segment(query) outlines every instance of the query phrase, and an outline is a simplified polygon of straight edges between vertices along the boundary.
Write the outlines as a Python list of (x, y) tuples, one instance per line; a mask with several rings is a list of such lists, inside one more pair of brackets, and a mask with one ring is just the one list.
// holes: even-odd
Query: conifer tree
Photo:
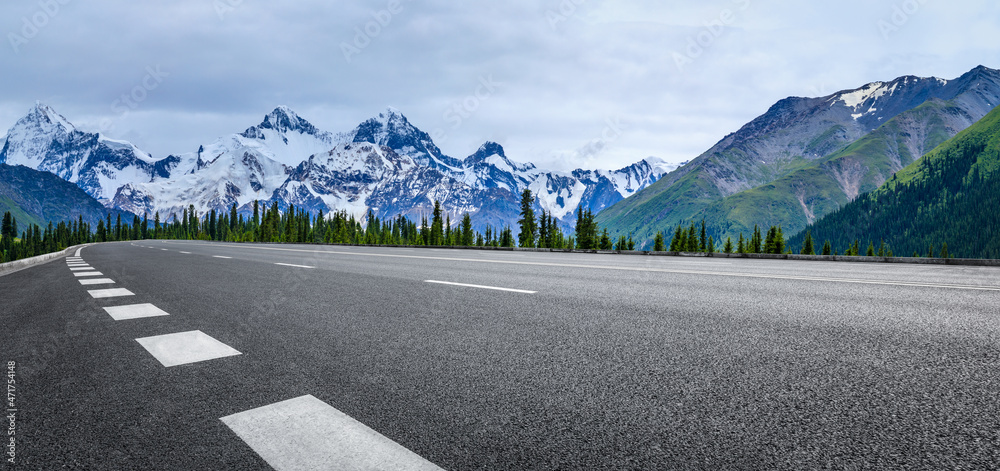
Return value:
[(534, 247), (535, 245), (537, 228), (533, 208), (532, 210), (533, 198), (530, 189), (526, 189), (522, 192), (521, 201), (521, 207), (520, 218), (518, 221), (520, 231), (518, 237), (519, 247)]
[[(476, 243), (474, 231), (472, 227), (471, 216), (466, 212), (463, 216), (461, 227), (461, 245), (466, 246), (472, 246)], [(480, 243), (475, 245), (481, 245)]]
[(685, 250), (693, 253), (699, 251), (699, 245), (696, 233), (695, 223), (693, 222), (689, 225), (688, 233), (686, 239), (687, 246)]
[(746, 253), (746, 249), (742, 232), (739, 233), (737, 248), (736, 249), (736, 253), (742, 254)]
[(706, 251), (707, 253), (711, 254), (715, 253), (715, 249), (714, 240), (712, 236), (709, 236), (708, 239)]
[(675, 228), (675, 232), (672, 238), (669, 251), (673, 252), (679, 252), (685, 250), (686, 246), (685, 233), (679, 223)]
[(803, 246), (800, 253), (807, 255), (815, 255), (815, 252), (813, 244), (813, 240), (811, 235), (811, 231), (807, 231), (803, 244)]
[(429, 244), (433, 246), (439, 246), (444, 245), (444, 223), (442, 219), (441, 209), (439, 200), (435, 200), (434, 209), (433, 209), (430, 233), (430, 240)]
[(708, 248), (707, 244), (706, 231), (706, 223), (704, 219), (701, 222), (699, 244), (699, 248), (700, 252), (706, 252)]
[(826, 240), (823, 247), (822, 251), (822, 255), (831, 255), (832, 248), (831, 244), (829, 240)]
[(866, 256), (871, 257), (875, 256), (875, 250), (872, 242), (870, 241), (868, 247), (866, 251)]
[(941, 258), (945, 259), (950, 258), (950, 254), (949, 254), (947, 242), (943, 242), (941, 250), (940, 257)]
[(733, 246), (731, 238), (727, 236), (727, 239), (723, 249), (725, 254), (732, 254), (733, 252)]
[(613, 248), (612, 242), (607, 228), (604, 228), (602, 235), (600, 239), (600, 250), (612, 250)]
[(660, 252), (664, 251), (664, 236), (662, 231), (658, 231), (654, 238), (654, 243), (653, 252)]

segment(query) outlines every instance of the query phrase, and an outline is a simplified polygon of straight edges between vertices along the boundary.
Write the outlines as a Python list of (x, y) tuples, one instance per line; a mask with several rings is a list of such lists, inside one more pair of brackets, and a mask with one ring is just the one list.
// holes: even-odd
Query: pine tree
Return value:
[(949, 254), (947, 242), (943, 242), (941, 250), (940, 257), (941, 258), (945, 259), (950, 258), (950, 254)]
[(831, 255), (832, 248), (831, 244), (829, 240), (826, 240), (823, 247), (822, 251), (822, 255)]
[(600, 239), (600, 250), (612, 250), (613, 248), (612, 242), (609, 235), (607, 227), (605, 228)]
[(810, 231), (807, 231), (806, 234), (802, 249), (800, 253), (807, 255), (815, 255), (815, 251), (814, 249), (812, 236)]
[(687, 245), (685, 251), (693, 253), (699, 251), (699, 246), (697, 237), (696, 232), (695, 224), (696, 223), (692, 222), (689, 227), (688, 232), (686, 239), (686, 243)]
[(464, 246), (473, 246), (475, 242), (475, 235), (472, 227), (471, 216), (466, 212), (463, 216), (461, 224), (461, 239), (460, 244)]
[(706, 231), (706, 223), (704, 219), (701, 222), (700, 230), (699, 247), (699, 252), (706, 252), (708, 248), (707, 242)]
[(442, 217), (442, 212), (439, 200), (435, 200), (431, 224), (429, 245), (434, 246), (439, 246), (444, 245), (444, 223)]
[(762, 247), (762, 236), (759, 228), (755, 223), (754, 233), (750, 242), (749, 253), (761, 253)]
[(744, 242), (744, 238), (742, 232), (740, 232), (738, 240), (737, 249), (736, 248), (737, 253), (742, 254), (746, 253), (746, 248)]
[(708, 239), (706, 251), (707, 253), (711, 254), (715, 253), (715, 249), (714, 240), (712, 236), (709, 236)]
[(733, 252), (733, 246), (732, 242), (731, 237), (727, 237), (726, 242), (723, 249), (725, 254), (732, 254)]
[(521, 201), (521, 207), (520, 218), (518, 221), (520, 231), (518, 237), (519, 247), (534, 247), (536, 242), (536, 233), (537, 229), (535, 219), (534, 212), (532, 208), (533, 198), (530, 190), (526, 189), (522, 192)]
[(933, 244), (930, 244), (928, 247), (928, 252), (927, 257), (930, 258), (934, 258), (934, 249)]
[(664, 251), (664, 236), (662, 231), (658, 231), (654, 238), (654, 243), (653, 252), (660, 252)]
[(870, 241), (868, 247), (866, 251), (866, 256), (871, 257), (875, 256), (875, 250), (872, 242)]
[(672, 238), (669, 251), (674, 252), (678, 252), (682, 251), (686, 248), (685, 233), (682, 228), (680, 224), (678, 224), (675, 229), (675, 232)]

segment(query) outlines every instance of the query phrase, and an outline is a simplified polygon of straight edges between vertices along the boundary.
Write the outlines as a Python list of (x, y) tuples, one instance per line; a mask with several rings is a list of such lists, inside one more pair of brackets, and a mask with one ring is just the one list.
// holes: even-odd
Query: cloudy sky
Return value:
[(0, 130), (9, 128), (39, 100), (53, 107), (81, 129), (130, 140), (157, 157), (196, 150), (198, 145), (258, 123), (274, 106), (287, 105), (320, 128), (334, 132), (346, 131), (389, 106), (400, 109), (416, 126), (432, 134), (445, 153), (462, 159), (489, 139), (503, 144), (510, 158), (552, 168), (618, 168), (651, 155), (676, 162), (692, 159), (785, 96), (820, 96), (903, 75), (956, 77), (978, 65), (1000, 68), (1000, 4), (994, 0), (850, 0), (838, 2), (799, 2), (772, 0), (642, 1), (563, 0), (441, 1), (402, 0), (265, 2), (258, 0), (175, 0), (167, 2), (40, 0), (0, 3), (0, 68)]

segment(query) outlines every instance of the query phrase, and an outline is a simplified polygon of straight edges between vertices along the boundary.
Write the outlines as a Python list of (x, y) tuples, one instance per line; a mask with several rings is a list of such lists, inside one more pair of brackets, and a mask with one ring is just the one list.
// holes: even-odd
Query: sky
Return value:
[(836, 2), (799, 2), (772, 0), (642, 1), (561, 0), (439, 1), (390, 0), (265, 2), (258, 0), (173, 0), (168, 2), (37, 0), (0, 2), (0, 136), (39, 101), (53, 107), (80, 129), (131, 141), (157, 158), (185, 152), (256, 124), (275, 107), (285, 104), (323, 131), (346, 132), (390, 106), (401, 111), (414, 125), (430, 134), (445, 154), (464, 159), (487, 140), (503, 144), (508, 158), (555, 170), (620, 168), (652, 155), (673, 163), (692, 159), (787, 96), (822, 96), (905, 75), (955, 78), (978, 65), (1000, 68), (1000, 3), (993, 0), (851, 0)]

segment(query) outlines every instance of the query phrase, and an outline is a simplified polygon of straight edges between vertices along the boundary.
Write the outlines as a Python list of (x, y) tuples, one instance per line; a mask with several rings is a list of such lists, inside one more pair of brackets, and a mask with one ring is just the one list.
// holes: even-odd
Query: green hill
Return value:
[(82, 216), (84, 221), (96, 227), (97, 221), (106, 217), (109, 212), (115, 219), (120, 213), (125, 221), (132, 221), (133, 214), (121, 211), (108, 209), (77, 186), (51, 173), (34, 170), (23, 166), (12, 166), (0, 163), (0, 214), (9, 211), (17, 221), (19, 230), (23, 230), (31, 224), (36, 224), (44, 229), (50, 221), (56, 223), (63, 221), (77, 220)]
[[(969, 258), (1000, 258), (1000, 109), (995, 109), (981, 120), (901, 171), (879, 188), (861, 196), (806, 228), (819, 243), (828, 239), (840, 252), (855, 240), (860, 240), (863, 247), (871, 240), (876, 246), (883, 239), (897, 256), (926, 255), (930, 246), (934, 246), (934, 254), (938, 255), (945, 242), (951, 256)], [(804, 230), (789, 240), (789, 247), (801, 247)]]
[(809, 162), (801, 168), (767, 184), (726, 197), (693, 216), (697, 220), (703, 219), (719, 238), (751, 233), (755, 223), (762, 226), (780, 225), (786, 233), (793, 234), (858, 197), (858, 195), (876, 189), (896, 172), (972, 124), (972, 120), (956, 103), (932, 100), (916, 108), (898, 115), (871, 133), (831, 156)]

